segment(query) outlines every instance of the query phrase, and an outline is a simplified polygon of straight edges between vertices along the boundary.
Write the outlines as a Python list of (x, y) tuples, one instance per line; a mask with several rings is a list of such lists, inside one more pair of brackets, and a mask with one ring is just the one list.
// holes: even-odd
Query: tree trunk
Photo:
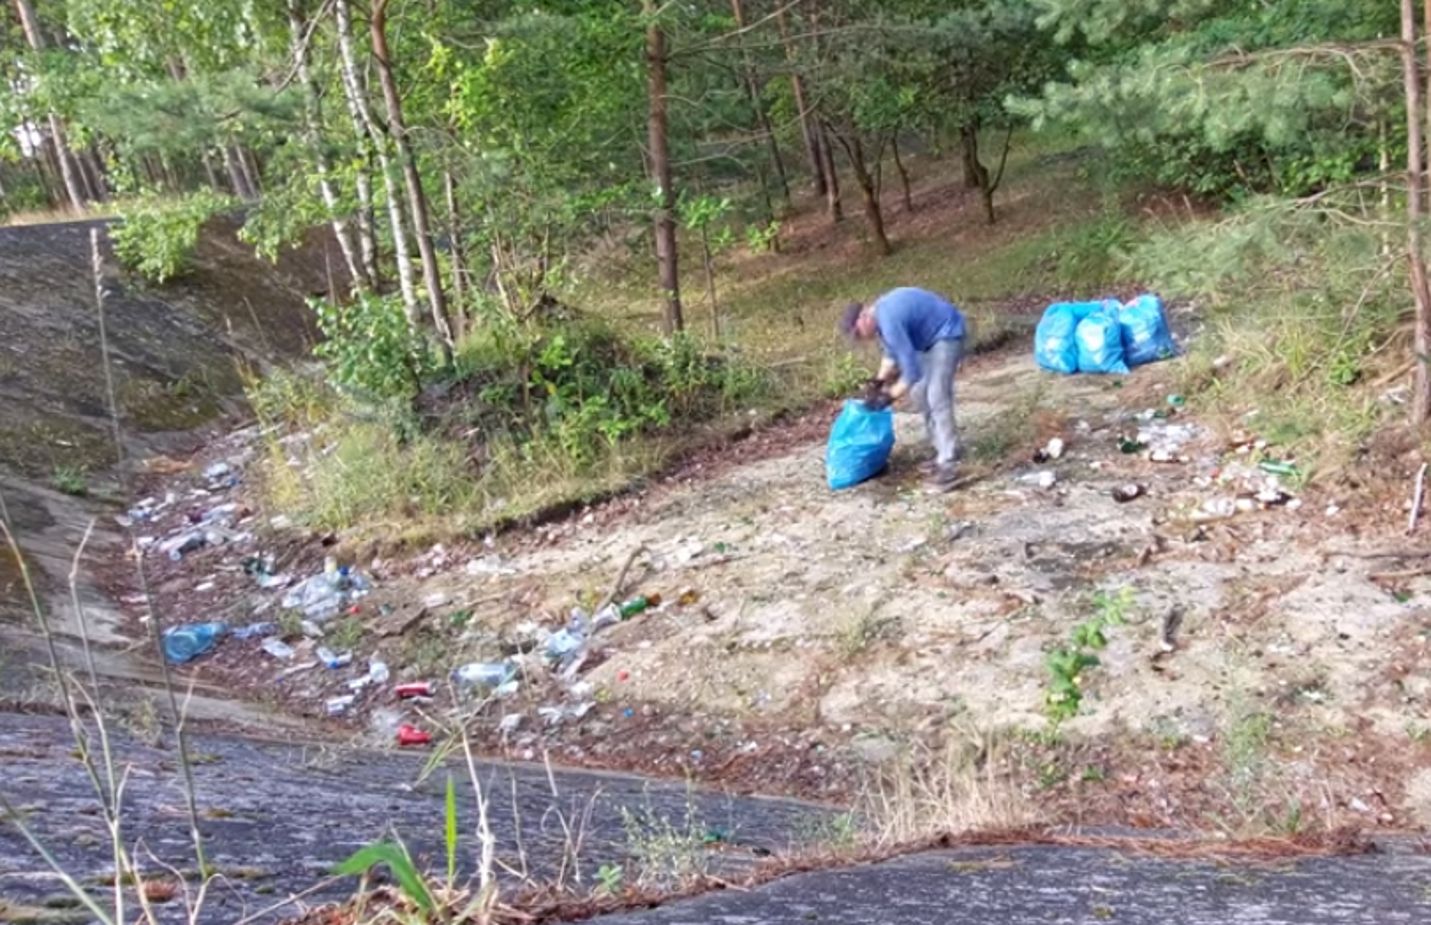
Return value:
[(797, 59), (791, 42), (785, 17), (785, 9), (782, 5), (778, 12), (777, 18), (787, 63), (791, 69), (791, 88), (801, 127), (802, 135), (809, 163), (813, 189), (817, 196), (826, 197), (826, 176), (817, 136), (810, 110), (807, 104), (803, 80), (797, 68)]
[(875, 176), (870, 171), (864, 155), (863, 146), (856, 128), (848, 124), (845, 133), (836, 135), (845, 151), (861, 191), (866, 218), (877, 250), (883, 257), (892, 254), (892, 248), (886, 234)]
[(422, 325), (410, 257), (407, 228), (385, 140), (372, 115), (359, 74), (352, 30), (351, 11), (348, 0), (335, 0), (334, 6), (339, 42), (342, 80), (350, 114), (358, 138), (368, 140), (364, 149), (375, 152), (383, 182), (401, 296), (409, 322), (414, 328)]
[[(82, 182), (68, 146), (67, 135), (62, 121), (56, 113), (50, 112), (48, 118), (51, 136), (54, 142), (57, 162), (71, 209), (82, 211), (85, 205)], [(40, 52), (45, 49), (46, 43), (31, 0), (15, 0), (15, 5), (26, 39), (32, 50)]]
[(668, 141), (667, 106), (667, 54), (665, 32), (656, 18), (655, 0), (643, 0), (643, 10), (648, 19), (646, 42), (646, 55), (649, 105), (648, 130), (652, 178), (656, 185), (657, 203), (653, 217), (659, 283), (664, 303), (664, 327), (667, 334), (678, 332), (684, 327), (679, 284), (677, 242), (674, 212), (676, 199), (674, 191)]
[(361, 261), (370, 284), (375, 291), (381, 288), (382, 278), (380, 273), (378, 248), (376, 240), (375, 219), (371, 178), (368, 172), (368, 165), (365, 163), (358, 166), (355, 172), (354, 186), (358, 204), (357, 221), (357, 235)]
[(259, 186), (255, 175), (245, 156), (242, 145), (236, 143), (230, 146), (232, 151), (233, 168), (237, 173), (244, 190), (243, 198), (250, 201), (257, 200), (259, 196)]
[(908, 173), (901, 159), (897, 134), (892, 140), (891, 144), (894, 162), (901, 180), (903, 205), (906, 212), (912, 212), (913, 208), (910, 182)]
[(708, 298), (710, 302), (712, 334), (713, 339), (719, 340), (720, 335), (720, 319), (714, 272), (713, 257), (710, 245), (708, 228), (701, 226), (701, 237), (704, 273)]
[(106, 201), (110, 198), (110, 194), (104, 162), (95, 149), (91, 148), (83, 155), (95, 194), (95, 199), (99, 201)]
[(822, 122), (817, 120), (815, 130), (826, 194), (827, 213), (833, 224), (843, 221), (843, 212), (838, 175), (836, 171), (830, 134)]
[(982, 188), (987, 180), (987, 172), (979, 160), (978, 143), (978, 123), (970, 122), (961, 127), (960, 135), (964, 183), (967, 188), (975, 189)]
[(1401, 52), (1407, 115), (1408, 141), (1407, 175), (1408, 237), (1408, 258), (1410, 282), (1415, 306), (1415, 328), (1413, 348), (1415, 369), (1411, 413), (1413, 426), (1423, 424), (1431, 411), (1431, 377), (1428, 373), (1428, 354), (1431, 350), (1431, 292), (1428, 288), (1427, 271), (1422, 247), (1423, 191), (1424, 184), (1422, 86), (1418, 63), (1415, 8), (1412, 0), (1401, 0)]
[(388, 130), (396, 147), (404, 179), (413, 225), (414, 237), (418, 247), (433, 323), (438, 335), (445, 362), (450, 363), (453, 335), (447, 312), (446, 300), (430, 229), (428, 206), (412, 147), (408, 137), (394, 75), (386, 34), (386, 13), (388, 0), (377, 0), (373, 5), (370, 18), (373, 55), (388, 114)]
[(297, 78), (305, 93), (304, 133), (317, 173), (320, 196), (329, 215), (333, 233), (348, 270), (351, 284), (357, 291), (365, 290), (368, 285), (365, 269), (359, 260), (347, 221), (339, 212), (340, 203), (331, 179), (331, 171), (320, 133), (322, 122), (320, 91), (309, 67), (305, 35), (305, 24), (298, 0), (287, 0), (287, 10)]
[[(761, 97), (759, 82), (754, 64), (748, 51), (741, 49), (743, 79), (749, 100), (756, 117), (758, 130), (764, 135), (783, 200), (787, 205), (790, 201), (790, 190), (778, 142)], [(732, 10), (737, 29), (745, 29), (745, 21), (742, 0), (731, 0)]]
[(212, 157), (210, 151), (204, 151), (201, 158), (202, 165), (207, 179), (208, 185), (216, 192), (222, 189), (222, 185), (213, 165)]
[(443, 175), (445, 196), (448, 215), (448, 229), (450, 241), (452, 278), (455, 306), (452, 313), (454, 341), (460, 341), (466, 333), (466, 313), (468, 309), (464, 277), (466, 273), (465, 258), (461, 240), (461, 226), (459, 209), (454, 179), (450, 170), (445, 170)]
[(236, 196), (245, 201), (252, 201), (257, 198), (256, 192), (251, 184), (246, 167), (237, 155), (236, 145), (226, 145), (223, 149), (225, 165)]

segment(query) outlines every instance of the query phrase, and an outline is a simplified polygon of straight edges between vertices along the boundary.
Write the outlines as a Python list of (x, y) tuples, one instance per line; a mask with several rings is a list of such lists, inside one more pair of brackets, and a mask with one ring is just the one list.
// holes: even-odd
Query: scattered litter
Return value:
[(1141, 497), (1145, 492), (1144, 486), (1136, 483), (1128, 483), (1114, 488), (1111, 493), (1111, 497), (1117, 502), (1122, 503), (1126, 503)]
[(1167, 396), (1167, 403), (1170, 407), (1177, 408), (1181, 408), (1185, 406), (1185, 399), (1182, 395), (1174, 393)]
[(295, 649), (276, 636), (272, 636), (263, 640), (261, 647), (263, 651), (275, 658), (282, 660), (291, 660), (295, 654)]
[(187, 555), (202, 548), (208, 544), (207, 538), (204, 531), (190, 531), (164, 541), (159, 544), (160, 551), (173, 561), (180, 561)]
[(399, 699), (428, 698), (435, 696), (435, 688), (432, 682), (424, 681), (420, 682), (411, 682), (397, 685), (394, 689), (395, 696)]
[(284, 595), (281, 604), (286, 609), (300, 611), (310, 620), (320, 625), (337, 616), (350, 602), (367, 594), (371, 586), (361, 575), (345, 566), (340, 568), (330, 561), (329, 566), (321, 573), (310, 577)]
[(501, 734), (505, 735), (509, 735), (515, 732), (522, 724), (525, 718), (521, 713), (505, 714), (498, 723), (498, 729)]
[(473, 558), (467, 562), (464, 569), (469, 576), (505, 576), (517, 574), (517, 570), (505, 564), (500, 556), (494, 554)]
[(1226, 497), (1209, 498), (1203, 503), (1199, 513), (1215, 518), (1230, 518), (1238, 512), (1237, 499)]
[(337, 653), (327, 647), (319, 647), (315, 653), (319, 661), (328, 669), (334, 670), (346, 667), (351, 664), (353, 657), (352, 652)]
[(948, 541), (953, 542), (960, 539), (974, 530), (976, 524), (971, 521), (961, 521), (949, 526), (946, 533)]
[(596, 705), (591, 701), (555, 706), (538, 707), (537, 714), (544, 719), (549, 727), (558, 726), (564, 721), (569, 719), (575, 721), (581, 720)]
[(1165, 614), (1161, 623), (1160, 638), (1160, 648), (1163, 653), (1172, 653), (1176, 647), (1176, 636), (1184, 617), (1184, 610), (1178, 606), (1173, 606)]
[(410, 724), (404, 724), (398, 727), (396, 735), (398, 746), (403, 747), (424, 745), (432, 743), (432, 735)]
[(1265, 473), (1280, 476), (1297, 477), (1301, 472), (1293, 462), (1274, 459), (1264, 459), (1258, 463), (1258, 468)]
[(627, 601), (619, 607), (621, 618), (624, 620), (641, 613), (648, 609), (660, 606), (662, 600), (660, 595), (653, 594), (645, 596), (638, 596)]
[(162, 644), (166, 657), (171, 663), (180, 664), (188, 662), (210, 651), (227, 630), (227, 625), (222, 622), (208, 622), (170, 628), (163, 635)]
[(269, 589), (282, 586), (288, 582), (287, 576), (277, 573), (276, 558), (271, 554), (247, 556), (242, 563), (242, 567), (245, 574), (253, 578), (260, 588)]
[(1187, 456), (1179, 456), (1166, 449), (1156, 449), (1148, 452), (1146, 458), (1150, 461), (1158, 463), (1165, 463), (1188, 462)]
[(1065, 443), (1061, 437), (1055, 437), (1050, 439), (1044, 447), (1035, 452), (1032, 462), (1039, 464), (1058, 459), (1063, 455), (1065, 448)]
[(325, 703), (325, 708), (328, 715), (335, 716), (343, 714), (353, 705), (356, 700), (356, 695), (351, 694), (329, 698)]
[(310, 620), (304, 620), (300, 622), (300, 630), (305, 637), (313, 639), (322, 638), (325, 634), (321, 627)]
[(1056, 474), (1051, 470), (1043, 470), (1037, 472), (1029, 473), (1019, 477), (1018, 480), (1020, 483), (1033, 485), (1041, 489), (1046, 490), (1051, 488), (1056, 484), (1057, 478)]
[(255, 637), (273, 635), (278, 629), (277, 624), (270, 622), (261, 622), (233, 629), (230, 634), (236, 639), (243, 640)]
[(700, 592), (693, 588), (687, 588), (682, 591), (677, 599), (678, 606), (687, 607), (699, 602), (700, 598)]
[(387, 664), (375, 657), (369, 659), (368, 672), (363, 676), (348, 682), (349, 689), (357, 692), (361, 691), (369, 686), (386, 684), (390, 678), (390, 672)]
[(1133, 438), (1121, 435), (1118, 439), (1118, 447), (1121, 453), (1126, 454), (1135, 454), (1147, 448), (1144, 444)]
[(211, 483), (220, 481), (225, 479), (232, 474), (233, 468), (231, 464), (220, 461), (212, 464), (204, 469), (202, 474), (204, 478)]
[(517, 673), (517, 666), (513, 661), (508, 660), (501, 662), (473, 662), (459, 667), (452, 672), (452, 678), (457, 685), (466, 690), (484, 690), (495, 693), (501, 688), (515, 681)]

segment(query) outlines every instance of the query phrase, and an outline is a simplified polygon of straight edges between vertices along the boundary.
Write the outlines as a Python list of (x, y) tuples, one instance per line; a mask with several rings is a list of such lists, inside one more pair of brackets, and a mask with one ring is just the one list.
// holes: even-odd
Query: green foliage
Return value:
[(1404, 144), (1395, 90), (1400, 79), (1394, 56), (1370, 43), (1397, 32), (1395, 5), (1365, 0), (1302, 0), (1258, 5), (1222, 0), (1039, 0), (1040, 23), (1074, 54), (1064, 82), (1049, 84), (1039, 99), (1017, 101), (1013, 107), (1036, 123), (1070, 126), (1111, 151), (1124, 174), (1202, 194), (1237, 197), (1265, 190), (1301, 195), (1376, 169), (1381, 155), (1396, 158)]
[(208, 190), (200, 191), (178, 198), (149, 195), (124, 203), (120, 209), (121, 222), (112, 228), (111, 233), (117, 255), (125, 265), (153, 282), (161, 283), (186, 271), (197, 247), (199, 234), (204, 224), (214, 215), (230, 207), (229, 199)]
[(603, 864), (598, 869), (596, 873), (597, 886), (596, 891), (599, 895), (607, 897), (615, 897), (620, 895), (624, 887), (624, 868), (618, 864)]
[(1161, 288), (1197, 300), (1204, 310), (1209, 330), (1194, 346), (1183, 391), (1199, 393), (1207, 404), (1245, 413), (1250, 405), (1259, 413), (1250, 423), (1266, 438), (1287, 446), (1326, 451), (1345, 462), (1358, 442), (1378, 428), (1387, 407), (1368, 386), (1395, 357), (1387, 355), (1410, 305), (1396, 249), (1385, 251), (1391, 224), (1356, 190), (1301, 204), (1271, 197), (1254, 198), (1220, 219), (1150, 230), (1128, 253), (1127, 274)]
[(437, 911), (437, 906), (421, 872), (417, 869), (405, 846), (400, 842), (375, 842), (360, 849), (336, 867), (333, 872), (341, 876), (360, 876), (379, 865), (387, 866), (397, 881), (402, 893), (424, 912), (430, 915)]
[(1047, 654), (1045, 662), (1049, 675), (1048, 689), (1045, 696), (1045, 712), (1055, 726), (1077, 715), (1083, 701), (1083, 674), (1101, 663), (1095, 654), (1108, 646), (1107, 631), (1109, 627), (1125, 624), (1133, 599), (1132, 590), (1124, 586), (1115, 595), (1104, 591), (1095, 592), (1092, 601), (1094, 616), (1073, 628), (1069, 645), (1055, 649)]
[(88, 495), (88, 485), (85, 471), (79, 467), (67, 465), (55, 466), (51, 479), (51, 483), (56, 489), (65, 494), (78, 497)]
[(552, 439), (568, 458), (586, 465), (627, 438), (710, 420), (759, 396), (767, 386), (766, 375), (734, 358), (706, 352), (694, 338), (681, 333), (670, 339), (623, 339), (600, 325), (578, 324), (529, 338), (520, 334), (467, 345), (459, 363), (470, 371), (466, 386), (477, 391), (478, 401), (464, 423), (482, 422), (529, 442)]
[(446, 780), (445, 799), (445, 817), (444, 836), (447, 864), (447, 881), (449, 885), (454, 884), (456, 877), (458, 838), (458, 819), (455, 782), (449, 774)]
[(378, 399), (412, 397), (421, 389), (424, 375), (432, 371), (434, 360), (427, 343), (408, 321), (399, 297), (361, 293), (349, 303), (339, 305), (326, 300), (310, 301), (324, 339), (314, 350), (326, 362), (331, 376), (339, 384)]

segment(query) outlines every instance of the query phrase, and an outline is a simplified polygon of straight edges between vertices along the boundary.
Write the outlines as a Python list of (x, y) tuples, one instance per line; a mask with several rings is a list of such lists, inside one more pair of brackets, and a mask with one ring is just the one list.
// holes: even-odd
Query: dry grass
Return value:
[(1025, 829), (1040, 822), (1039, 813), (1017, 784), (998, 740), (977, 731), (950, 735), (942, 749), (921, 749), (905, 755), (886, 768), (864, 789), (858, 813), (866, 825), (867, 836), (877, 848), (923, 843), (930, 839), (964, 835), (971, 833)]

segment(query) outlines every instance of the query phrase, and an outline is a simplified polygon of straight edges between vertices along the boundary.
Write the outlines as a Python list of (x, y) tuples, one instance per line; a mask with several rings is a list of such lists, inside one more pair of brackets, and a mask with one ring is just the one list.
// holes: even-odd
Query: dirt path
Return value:
[[(823, 483), (822, 440), (764, 446), (770, 457), (673, 481), (532, 533), (359, 565), (378, 578), (358, 655), (378, 651), (401, 680), (441, 680), (455, 665), (525, 649), (534, 625), (555, 631), (574, 605), (594, 605), (635, 551), (626, 594), (659, 594), (666, 603), (600, 634), (576, 684), (562, 690), (538, 672), (476, 722), (492, 753), (695, 777), (742, 787), (844, 800), (872, 768), (962, 734), (1014, 743), (1026, 795), (1082, 818), (1206, 827), (1235, 802), (1249, 819), (1285, 812), (1329, 822), (1407, 826), (1431, 822), (1431, 777), (1427, 773), (1431, 659), (1426, 577), (1373, 581), (1372, 572), (1408, 569), (1422, 559), (1373, 558), (1336, 501), (1287, 483), (1276, 492), (1252, 463), (1260, 448), (1232, 449), (1185, 408), (1165, 420), (1167, 369), (1145, 368), (1123, 383), (1099, 377), (1050, 378), (1020, 352), (973, 363), (961, 381), (960, 408), (972, 482), (949, 496), (925, 494), (913, 470), (924, 443), (916, 417), (902, 414), (892, 474), (847, 492), (831, 493)], [(1095, 613), (1098, 591), (1115, 600), (1123, 587), (1131, 593), (1097, 666), (1082, 674), (1083, 708), (1048, 745), (1046, 657)], [(283, 682), (284, 703), (314, 715), (347, 678), (317, 670)], [(251, 643), (222, 651), (219, 665), (261, 680), (274, 669)], [(360, 703), (349, 724), (390, 730), (392, 711), (375, 700)], [(1140, 433), (1172, 463), (1119, 451), (1119, 438)], [(1067, 445), (1061, 458), (1033, 465), (1032, 453), (1057, 434)], [(1125, 504), (1111, 494), (1130, 483), (1143, 493)], [(1172, 623), (1175, 652), (1162, 652), (1165, 625)], [(383, 625), (404, 627), (400, 638), (375, 635)], [(175, 589), (202, 576), (180, 572), (171, 583)]]

